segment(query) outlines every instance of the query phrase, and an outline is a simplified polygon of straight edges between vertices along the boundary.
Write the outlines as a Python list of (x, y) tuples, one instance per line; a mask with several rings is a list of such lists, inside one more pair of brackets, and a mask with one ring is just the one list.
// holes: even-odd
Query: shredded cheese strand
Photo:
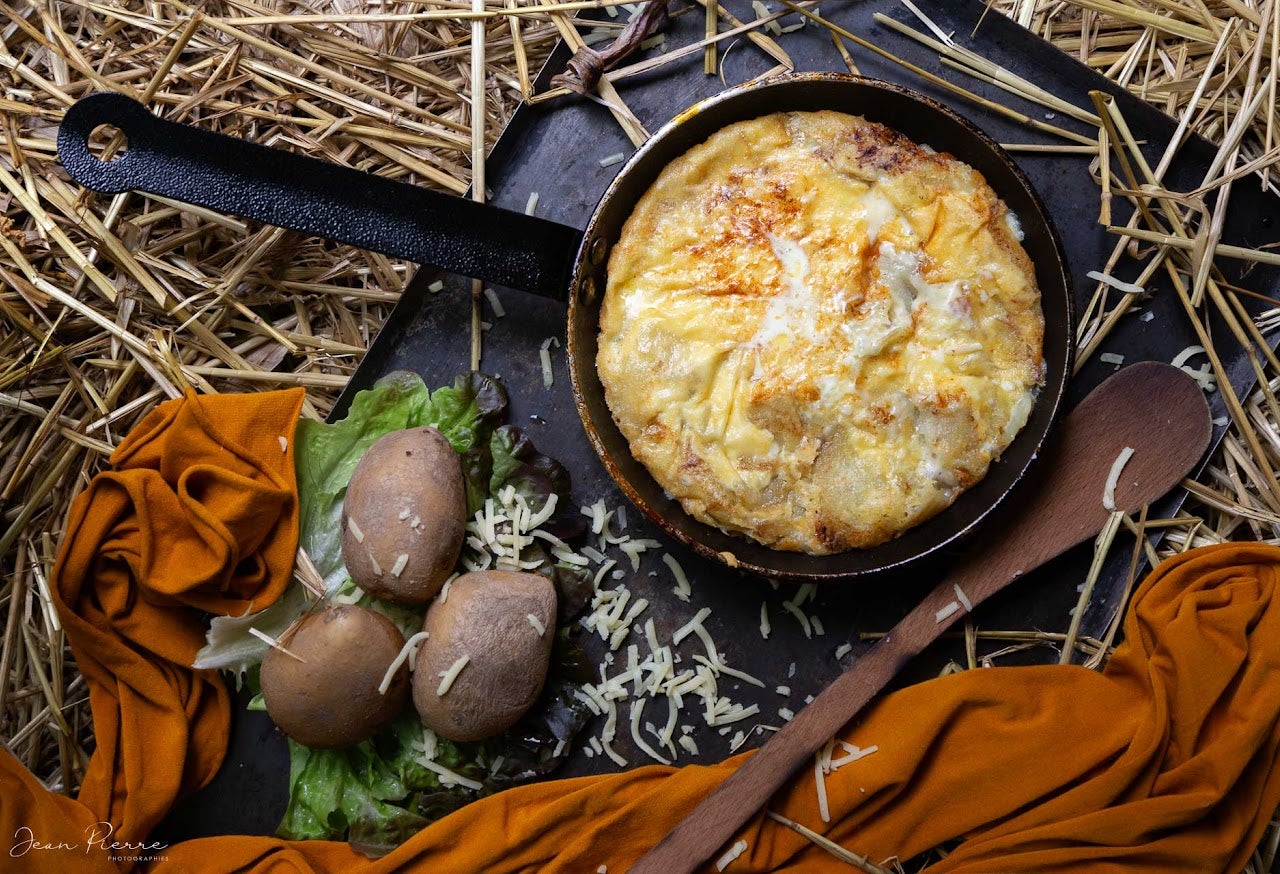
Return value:
[(1105, 509), (1112, 512), (1118, 510), (1115, 501), (1115, 491), (1118, 485), (1120, 476), (1125, 466), (1133, 455), (1135, 450), (1131, 447), (1126, 446), (1121, 451), (1113, 463), (1104, 487), (1102, 502)]
[(749, 846), (748, 842), (744, 840), (739, 840), (717, 860), (716, 865), (717, 872), (722, 872), (734, 861), (747, 851)]
[(438, 697), (442, 697), (448, 693), (456, 679), (469, 662), (469, 655), (463, 655), (453, 663), (450, 668), (445, 671), (440, 673), (441, 681), (437, 689), (436, 693)]
[(395, 675), (404, 664), (412, 657), (416, 656), (416, 648), (424, 641), (429, 638), (429, 632), (421, 631), (411, 636), (402, 647), (400, 651), (390, 664), (378, 688), (379, 694), (385, 695)]

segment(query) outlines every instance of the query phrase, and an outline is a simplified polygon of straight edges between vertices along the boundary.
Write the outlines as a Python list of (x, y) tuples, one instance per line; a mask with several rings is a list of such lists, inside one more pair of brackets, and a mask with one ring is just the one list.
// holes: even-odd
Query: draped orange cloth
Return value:
[[(136, 855), (155, 856), (145, 867), (156, 872), (565, 872), (624, 871), (743, 759), (705, 767), (645, 767), (619, 775), (539, 783), (483, 799), (436, 823), (381, 860), (368, 861), (342, 844), (231, 836), (196, 840), (170, 847), (137, 846), (178, 796), (208, 782), (225, 751), (228, 703), (219, 679), (186, 669), (200, 641), (201, 621), (187, 605), (233, 612), (265, 606), (285, 585), (297, 539), (290, 452), (298, 393), (171, 401), (147, 419), (112, 457), (119, 469), (95, 480), (73, 509), (55, 580), (65, 625), (90, 689), (99, 743), (78, 801), (49, 793), (8, 754), (0, 754), (0, 851), (0, 867), (26, 871), (120, 870)], [(1280, 548), (1240, 543), (1199, 549), (1165, 562), (1139, 586), (1127, 617), (1125, 638), (1103, 672), (1055, 666), (968, 671), (901, 690), (880, 700), (840, 736), (850, 744), (879, 750), (825, 776), (831, 822), (821, 821), (813, 772), (796, 776), (771, 807), (871, 860), (906, 859), (939, 844), (959, 843), (931, 872), (1238, 872), (1280, 800), (1280, 597)], [(748, 847), (725, 871), (826, 871), (845, 867), (806, 839), (759, 815), (740, 835)]]
[[(86, 770), (78, 802), (44, 792), (8, 753), (0, 754), (0, 848), (8, 849), (0, 861), (21, 860), (22, 870), (68, 871), (75, 865), (112, 870), (108, 844), (140, 844), (178, 798), (208, 783), (222, 763), (228, 736), (231, 698), (221, 677), (189, 668), (205, 638), (202, 611), (241, 614), (276, 601), (289, 580), (297, 546), (299, 520), (291, 441), (305, 393), (300, 390), (251, 395), (193, 395), (161, 404), (130, 432), (110, 457), (114, 470), (97, 475), (73, 503), (50, 587), (79, 668), (88, 685), (97, 747)], [(80, 852), (37, 849), (36, 844), (74, 844)]]

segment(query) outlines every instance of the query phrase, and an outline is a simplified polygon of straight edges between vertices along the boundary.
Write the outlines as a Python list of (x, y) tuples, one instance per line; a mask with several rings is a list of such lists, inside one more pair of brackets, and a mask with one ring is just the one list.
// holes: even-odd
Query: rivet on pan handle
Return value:
[[(581, 239), (580, 231), (551, 221), (506, 210), (155, 117), (142, 104), (117, 93), (98, 93), (81, 99), (68, 110), (58, 133), (59, 156), (69, 173), (84, 186), (108, 194), (136, 190), (438, 267), (451, 272), (563, 300)], [(118, 128), (128, 142), (124, 152), (112, 161), (100, 161), (89, 149), (90, 134), (104, 124)]]

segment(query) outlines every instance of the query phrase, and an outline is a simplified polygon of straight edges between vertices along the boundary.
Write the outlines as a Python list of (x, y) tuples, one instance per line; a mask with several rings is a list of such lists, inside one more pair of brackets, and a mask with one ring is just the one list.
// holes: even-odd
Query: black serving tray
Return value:
[[(949, 557), (916, 565), (903, 572), (823, 590), (806, 610), (820, 614), (827, 633), (807, 640), (780, 604), (793, 593), (700, 559), (650, 526), (639, 512), (629, 507), (630, 534), (661, 539), (694, 583), (690, 605), (671, 597), (671, 576), (654, 551), (621, 582), (652, 603), (648, 611), (665, 637), (703, 605), (714, 609), (706, 623), (730, 663), (765, 680), (765, 690), (743, 684), (731, 693), (744, 704), (759, 703), (762, 723), (777, 725), (779, 706), (797, 710), (841, 671), (833, 653), (843, 642), (864, 649), (861, 633), (887, 630), (933, 585)], [(601, 167), (600, 159), (633, 148), (604, 107), (572, 96), (516, 111), (486, 165), (493, 203), (522, 211), (532, 191), (539, 194), (538, 215), (582, 228), (619, 165)], [(516, 291), (496, 289), (506, 313), (485, 335), (483, 369), (500, 376), (511, 394), (513, 422), (525, 428), (538, 446), (565, 462), (574, 476), (574, 499), (585, 506), (601, 498), (612, 508), (626, 503), (589, 446), (574, 408), (564, 356), (565, 305)], [(272, 834), (287, 803), (288, 751), (264, 713), (237, 712), (226, 763), (210, 786), (177, 807), (155, 836), (168, 842), (206, 834)], [(1173, 121), (1058, 50), (977, 2), (915, 2), (958, 42), (1090, 111), (1090, 90), (1112, 93), (1154, 163), (1174, 130)], [(447, 276), (443, 292), (428, 292), (438, 274), (422, 269), (411, 282), (333, 411), (340, 418), (354, 393), (394, 369), (415, 369), (431, 386), (448, 383), (469, 365), (469, 280)], [(1064, 242), (1081, 309), (1095, 288), (1086, 272), (1102, 268), (1114, 242), (1097, 224), (1099, 188), (1089, 177), (1089, 157), (1022, 153), (1014, 155), (1045, 201)], [(651, 131), (689, 104), (769, 71), (775, 62), (743, 38), (721, 47), (723, 78), (704, 75), (700, 52), (616, 86), (627, 104)], [(1065, 631), (1091, 558), (1086, 544), (1038, 571), (978, 610), (975, 620), (981, 628)], [(1091, 129), (942, 67), (931, 51), (873, 21), (878, 10), (924, 30), (902, 5), (825, 0), (822, 15), (898, 56), (1034, 117), (1090, 135)], [(1123, 355), (1125, 361), (1170, 360), (1197, 340), (1172, 289), (1164, 278), (1152, 283), (1153, 296), (1122, 321), (1100, 350)], [(1003, 143), (1059, 142), (970, 103), (856, 46), (849, 47), (862, 74), (911, 86), (960, 111)], [(1235, 184), (1224, 240), (1254, 247), (1275, 241), (1280, 204), (1248, 179)], [(1100, 637), (1119, 607), (1131, 550), (1117, 547), (1102, 572), (1081, 633)], [(777, 38), (800, 70), (846, 70), (827, 30), (809, 26)], [(1193, 138), (1165, 178), (1173, 189), (1196, 188), (1215, 150), (1207, 142)], [(1211, 319), (1213, 337), (1238, 393), (1246, 393), (1254, 383), (1254, 372), (1229, 333)], [(965, 661), (960, 642), (945, 639), (916, 660), (898, 682), (903, 685), (936, 675), (950, 660)], [(702, 37), (702, 7), (687, 9), (677, 0), (665, 48), (688, 44)], [(730, 740), (690, 713), (701, 756), (680, 761), (712, 762), (728, 756)], [(1246, 275), (1223, 261), (1228, 280), (1272, 296), (1280, 289), (1280, 273), (1259, 267)], [(1094, 357), (1081, 370), (1067, 394), (1070, 406), (1115, 369)], [(579, 744), (558, 777), (617, 770), (605, 757), (587, 758)], [(555, 383), (544, 389), (538, 349), (551, 336), (562, 344), (553, 350)], [(633, 767), (647, 762), (622, 731), (617, 746)], [(751, 719), (734, 727), (749, 731), (745, 747), (757, 746), (768, 736)], [(539, 77), (543, 87), (568, 57), (561, 46)], [(761, 602), (768, 603), (773, 631), (766, 643), (758, 631)], [(748, 1), (721, 0), (742, 21), (756, 17)], [(1152, 509), (1153, 517), (1175, 513), (1184, 496), (1178, 493)], [(1057, 661), (1057, 653), (1044, 648), (1020, 655), (1022, 661)], [(1215, 417), (1226, 416), (1218, 393), (1209, 397)], [(603, 644), (593, 637), (592, 656), (603, 657)], [(790, 686), (790, 696), (774, 692), (781, 683)], [(1118, 272), (1130, 278), (1132, 263)]]

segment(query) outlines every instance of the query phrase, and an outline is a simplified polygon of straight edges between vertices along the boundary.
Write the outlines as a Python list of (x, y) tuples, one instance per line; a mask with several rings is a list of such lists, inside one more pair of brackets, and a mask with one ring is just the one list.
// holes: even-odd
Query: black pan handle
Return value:
[[(121, 94), (102, 91), (79, 100), (66, 113), (58, 134), (58, 155), (70, 175), (87, 188), (109, 194), (135, 190), (282, 227), (510, 287), (564, 300), (583, 234), (579, 230), (543, 219), (483, 204), (155, 117), (141, 104)], [(103, 124), (117, 127), (127, 141), (124, 153), (106, 163), (91, 153), (88, 144), (91, 133)]]

